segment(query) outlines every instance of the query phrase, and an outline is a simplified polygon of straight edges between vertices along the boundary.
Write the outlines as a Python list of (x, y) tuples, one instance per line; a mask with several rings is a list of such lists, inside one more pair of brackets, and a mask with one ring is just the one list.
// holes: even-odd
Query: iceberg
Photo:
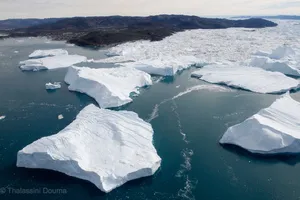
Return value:
[(287, 61), (279, 60), (275, 60), (268, 57), (257, 56), (253, 56), (249, 64), (250, 66), (255, 67), (261, 68), (268, 71), (279, 72), (280, 72), (287, 75), (296, 76), (300, 76), (300, 70), (295, 67)]
[(256, 114), (241, 123), (231, 127), (224, 134), (220, 141), (221, 144), (231, 144), (239, 146), (253, 153), (265, 154), (300, 153), (300, 103), (292, 99), (289, 94), (285, 94), (275, 101), (270, 107), (263, 109)]
[(64, 118), (62, 114), (58, 115), (58, 120), (60, 120)]
[(58, 56), (48, 57), (36, 59), (30, 59), (25, 61), (21, 61), (20, 64), (20, 69), (24, 71), (34, 71), (45, 70), (49, 69), (49, 70), (61, 68), (65, 68), (73, 65), (79, 63), (87, 61), (87, 59), (85, 56), (75, 55), (60, 55)]
[(272, 53), (268, 56), (272, 59), (282, 59), (282, 58), (294, 56), (296, 54), (294, 50), (290, 46), (284, 45), (280, 46), (277, 47), (277, 48), (272, 51)]
[(259, 93), (283, 93), (290, 90), (299, 88), (299, 81), (292, 78), (288, 77), (281, 73), (277, 72), (271, 72), (258, 68), (242, 66), (228, 65), (210, 65), (202, 68), (192, 73), (192, 77), (195, 77), (210, 83), (219, 84), (223, 84), (235, 88), (243, 89)]
[(205, 65), (200, 60), (195, 57), (191, 56), (181, 56), (183, 57), (173, 58), (169, 57), (158, 59), (146, 60), (135, 62), (120, 63), (121, 66), (136, 68), (137, 69), (153, 75), (169, 76), (173, 76), (178, 72), (188, 68), (192, 66), (201, 66)]
[(138, 93), (138, 88), (143, 87), (148, 85), (152, 85), (151, 75), (133, 68), (120, 67), (114, 68), (106, 68), (94, 69), (86, 67), (77, 67), (73, 66), (69, 68), (69, 69), (65, 77), (65, 82), (69, 85), (68, 89), (71, 91), (75, 91), (87, 94), (88, 95), (95, 99), (101, 108), (105, 108), (118, 107), (126, 104), (132, 102), (132, 98), (130, 97), (132, 93)]
[(2, 120), (6, 118), (6, 116), (0, 116), (0, 120)]
[(282, 45), (273, 50), (271, 54), (265, 53), (260, 53), (260, 51), (254, 54), (250, 60), (249, 65), (249, 66), (261, 68), (270, 71), (275, 71), (280, 72), (287, 75), (294, 76), (300, 76), (300, 53), (298, 53), (291, 47), (287, 45)]
[(52, 83), (46, 83), (45, 86), (47, 90), (53, 90), (61, 88), (61, 86), (60, 82), (56, 82)]
[(61, 55), (68, 55), (68, 51), (61, 49), (52, 49), (50, 50), (37, 50), (30, 54), (29, 57), (29, 58), (33, 59), (31, 58), (36, 58), (51, 57)]
[(160, 166), (161, 160), (153, 144), (153, 130), (150, 124), (142, 120), (136, 113), (127, 111), (115, 111), (99, 108), (94, 105), (89, 105), (81, 111), (73, 122), (60, 132), (54, 135), (42, 138), (30, 144), (18, 152), (17, 157), (17, 167), (44, 169), (54, 170), (77, 178), (89, 181), (101, 190), (105, 192), (109, 192), (118, 187), (131, 180), (153, 175)]

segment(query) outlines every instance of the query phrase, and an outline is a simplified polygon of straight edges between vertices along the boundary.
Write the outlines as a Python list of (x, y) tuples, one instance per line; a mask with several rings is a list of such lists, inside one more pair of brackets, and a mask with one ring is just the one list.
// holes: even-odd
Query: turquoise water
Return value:
[[(46, 200), (59, 199), (147, 199), (151, 200), (170, 199), (199, 199), (210, 200), (214, 199), (247, 200), (257, 199), (266, 200), (270, 199), (281, 200), (300, 199), (300, 182), (298, 176), (300, 169), (298, 157), (266, 157), (254, 156), (238, 148), (230, 146), (221, 147), (217, 142), (228, 127), (241, 122), (261, 109), (270, 105), (277, 97), (276, 95), (262, 95), (239, 90), (228, 90), (224, 92), (216, 90), (196, 90), (172, 100), (177, 95), (196, 85), (209, 85), (201, 81), (190, 77), (193, 68), (182, 72), (173, 78), (165, 78), (153, 77), (156, 83), (152, 86), (142, 90), (141, 95), (130, 104), (118, 109), (124, 109), (136, 112), (142, 118), (151, 123), (155, 132), (154, 137), (154, 144), (162, 160), (161, 168), (154, 176), (129, 182), (108, 194), (99, 191), (93, 184), (52, 171), (24, 169), (15, 167), (17, 152), (25, 146), (42, 137), (54, 134), (69, 124), (83, 107), (95, 101), (88, 96), (68, 91), (67, 85), (63, 84), (61, 89), (54, 92), (47, 92), (44, 87), (45, 83), (51, 81), (63, 81), (66, 69), (52, 71), (32, 72), (21, 72), (18, 67), (18, 62), (25, 59), (34, 50), (39, 49), (62, 48), (74, 53), (97, 59), (105, 57), (104, 51), (96, 51), (69, 46), (61, 42), (46, 43), (44, 39), (0, 40), (0, 115), (6, 115), (5, 119), (0, 121), (0, 199), (42, 199)], [(9, 189), (37, 189), (29, 194), (17, 194)], [(110, 65), (84, 63), (80, 65), (87, 65), (93, 67), (110, 67)], [(300, 100), (300, 95), (297, 93), (292, 95), (296, 100)], [(64, 120), (56, 119), (59, 114), (63, 114)], [(48, 193), (43, 192), (44, 187), (48, 189)]]

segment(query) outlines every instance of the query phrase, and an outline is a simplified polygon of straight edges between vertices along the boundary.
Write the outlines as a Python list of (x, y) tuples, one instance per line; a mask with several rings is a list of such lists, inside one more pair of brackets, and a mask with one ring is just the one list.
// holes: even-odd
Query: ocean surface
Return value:
[[(115, 200), (120, 199), (167, 200), (172, 199), (219, 200), (292, 200), (300, 199), (299, 163), (300, 158), (296, 156), (280, 157), (270, 157), (254, 156), (239, 148), (231, 146), (220, 146), (218, 141), (227, 128), (243, 121), (263, 108), (267, 107), (279, 96), (257, 94), (240, 90), (235, 90), (223, 87), (217, 87), (189, 76), (195, 68), (188, 69), (171, 78), (153, 77), (155, 84), (142, 90), (140, 95), (134, 99), (133, 103), (117, 109), (129, 110), (138, 113), (141, 118), (151, 123), (154, 130), (154, 144), (162, 160), (161, 168), (154, 176), (131, 181), (107, 194), (100, 191), (92, 184), (54, 171), (25, 169), (16, 167), (17, 152), (25, 146), (42, 137), (51, 135), (56, 133), (73, 121), (81, 109), (90, 103), (97, 104), (94, 100), (86, 95), (68, 91), (67, 86), (63, 81), (67, 69), (62, 69), (51, 71), (29, 72), (23, 72), (17, 67), (20, 61), (27, 59), (28, 55), (37, 49), (65, 48), (71, 54), (85, 55), (90, 59), (100, 59), (105, 57), (105, 50), (96, 51), (68, 45), (63, 42), (56, 42), (41, 38), (14, 39), (0, 40), (0, 116), (5, 115), (6, 119), (0, 120), (0, 200), (35, 199), (39, 200), (66, 199), (100, 199)], [(62, 81), (62, 88), (53, 92), (46, 92), (45, 87), (45, 82)], [(99, 64), (84, 63), (79, 66), (88, 66), (97, 68), (113, 66), (106, 64)], [(300, 100), (300, 93), (291, 94), (295, 100)], [(61, 114), (65, 117), (61, 121), (56, 117)]]

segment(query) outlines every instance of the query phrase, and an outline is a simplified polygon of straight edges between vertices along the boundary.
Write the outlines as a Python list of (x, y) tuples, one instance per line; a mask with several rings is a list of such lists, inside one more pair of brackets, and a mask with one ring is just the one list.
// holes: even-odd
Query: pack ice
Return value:
[(75, 55), (57, 55), (59, 56), (47, 57), (34, 59), (30, 59), (25, 61), (21, 61), (20, 64), (20, 69), (24, 71), (34, 71), (45, 70), (49, 69), (50, 70), (60, 68), (65, 68), (73, 65), (79, 63), (87, 61), (87, 59), (85, 56)]
[(77, 67), (73, 66), (69, 68), (69, 69), (65, 77), (65, 81), (69, 86), (69, 90), (84, 93), (90, 96), (95, 99), (101, 108), (119, 107), (128, 103), (132, 101), (131, 96), (130, 98), (131, 93), (138, 93), (138, 88), (143, 86), (152, 85), (151, 76), (148, 74), (139, 70), (132, 68), (121, 67), (113, 68), (106, 68), (94, 69), (86, 67)]
[(68, 51), (61, 49), (51, 49), (49, 50), (36, 50), (28, 56), (30, 57), (28, 58), (38, 58), (49, 57), (61, 55), (68, 55)]
[(288, 91), (292, 89), (297, 89), (299, 86), (299, 81), (288, 77), (281, 73), (277, 72), (271, 72), (258, 68), (244, 66), (226, 65), (208, 65), (192, 73), (192, 76), (211, 83), (218, 84), (224, 84), (231, 87), (245, 89), (253, 92), (262, 93), (282, 93)]
[(258, 67), (269, 71), (275, 71), (280, 72), (287, 75), (296, 76), (300, 76), (300, 52), (295, 51), (291, 46), (286, 45), (282, 45), (273, 50), (272, 53), (263, 52), (259, 51), (254, 54), (251, 59), (249, 65), (254, 67)]
[(114, 189), (131, 180), (153, 175), (160, 166), (161, 160), (152, 144), (153, 130), (150, 124), (140, 119), (136, 113), (127, 111), (113, 111), (99, 108), (93, 105), (89, 105), (82, 110), (71, 124), (57, 134), (39, 139), (18, 152), (17, 159), (17, 167), (48, 169), (64, 173), (70, 176), (89, 181), (96, 185), (99, 189), (105, 192), (109, 192)]
[(95, 62), (114, 63), (136, 68), (151, 74), (166, 75), (174, 75), (177, 71), (185, 69), (192, 65), (198, 65), (202, 66), (208, 64), (232, 62), (239, 63), (251, 58), (252, 53), (260, 49), (264, 49), (268, 51), (275, 48), (279, 45), (285, 44), (299, 46), (299, 34), (300, 26), (294, 26), (292, 21), (276, 21), (279, 25), (274, 27), (249, 31), (250, 29), (238, 28), (207, 30), (202, 29), (185, 31), (176, 33), (171, 36), (167, 37), (160, 41), (153, 42), (147, 41), (139, 41), (124, 43), (108, 49), (108, 55), (114, 57), (109, 57)]
[(221, 144), (231, 144), (239, 146), (253, 153), (267, 154), (286, 153), (300, 153), (300, 103), (292, 99), (289, 94), (285, 94), (275, 101), (270, 107), (263, 109), (253, 116), (241, 123), (231, 127), (224, 134), (220, 141)]

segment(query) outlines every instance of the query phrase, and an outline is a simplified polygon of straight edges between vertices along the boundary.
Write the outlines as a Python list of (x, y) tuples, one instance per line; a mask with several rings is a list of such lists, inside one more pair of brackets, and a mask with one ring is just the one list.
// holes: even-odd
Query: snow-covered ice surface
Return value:
[(295, 49), (300, 49), (300, 26), (296, 26), (293, 21), (276, 21), (280, 26), (260, 29), (250, 29), (236, 28), (213, 30), (191, 30), (177, 33), (160, 41), (155, 42), (145, 41), (140, 41), (125, 43), (109, 49), (108, 55), (119, 55), (96, 61), (96, 62), (115, 63), (119, 63), (123, 65), (134, 67), (144, 70), (149, 73), (164, 75), (169, 75), (173, 74), (177, 71), (189, 67), (189, 65), (196, 64), (200, 65), (232, 62), (239, 63), (251, 58), (251, 55), (259, 50), (263, 52), (269, 52), (280, 45), (291, 45)]
[(53, 90), (61, 88), (61, 86), (60, 82), (57, 82), (51, 83), (50, 82), (45, 84), (45, 88), (48, 90)]
[(283, 73), (287, 75), (296, 76), (300, 76), (300, 49), (295, 48), (297, 49), (294, 50), (291, 46), (285, 45), (281, 45), (283, 46), (279, 46), (270, 53), (258, 51), (254, 55), (251, 59), (249, 63), (249, 66), (257, 67), (270, 71), (277, 71)]
[(192, 73), (192, 76), (211, 83), (219, 84), (223, 84), (231, 87), (249, 90), (253, 92), (262, 93), (282, 93), (294, 89), (298, 89), (299, 85), (299, 81), (292, 78), (288, 77), (281, 73), (277, 72), (271, 72), (258, 68), (244, 66), (228, 65), (208, 65)]
[(87, 59), (85, 56), (75, 55), (59, 55), (57, 56), (49, 57), (34, 59), (30, 59), (25, 61), (21, 61), (20, 64), (20, 69), (26, 71), (34, 71), (45, 70), (49, 69), (50, 70), (60, 68), (65, 68), (73, 65), (79, 63), (87, 61)]
[(153, 130), (150, 124), (140, 119), (136, 113), (127, 111), (113, 111), (99, 108), (93, 105), (89, 105), (82, 110), (71, 124), (57, 134), (39, 139), (18, 152), (17, 161), (17, 166), (19, 167), (48, 169), (58, 171), (66, 174), (72, 176), (89, 181), (96, 185), (99, 189), (105, 192), (109, 192), (130, 180), (153, 175), (160, 166), (161, 159), (157, 154), (156, 150), (153, 145)]
[(49, 57), (61, 55), (68, 55), (68, 51), (61, 49), (51, 49), (49, 50), (35, 50), (31, 55), (30, 53), (29, 58), (38, 58)]
[(253, 116), (243, 122), (228, 129), (223, 136), (220, 141), (221, 144), (234, 144), (254, 153), (266, 154), (289, 153), (300, 153), (300, 103), (292, 99), (289, 94), (285, 94), (275, 101), (270, 107), (263, 109)]
[(65, 82), (69, 85), (69, 90), (84, 93), (94, 98), (97, 102), (101, 108), (119, 107), (126, 104), (131, 102), (132, 98), (130, 97), (132, 93), (139, 93), (138, 88), (152, 84), (151, 76), (148, 74), (139, 70), (132, 68), (121, 67), (113, 68), (106, 68), (94, 69), (86, 67), (79, 67), (71, 66), (68, 71), (65, 78)]

